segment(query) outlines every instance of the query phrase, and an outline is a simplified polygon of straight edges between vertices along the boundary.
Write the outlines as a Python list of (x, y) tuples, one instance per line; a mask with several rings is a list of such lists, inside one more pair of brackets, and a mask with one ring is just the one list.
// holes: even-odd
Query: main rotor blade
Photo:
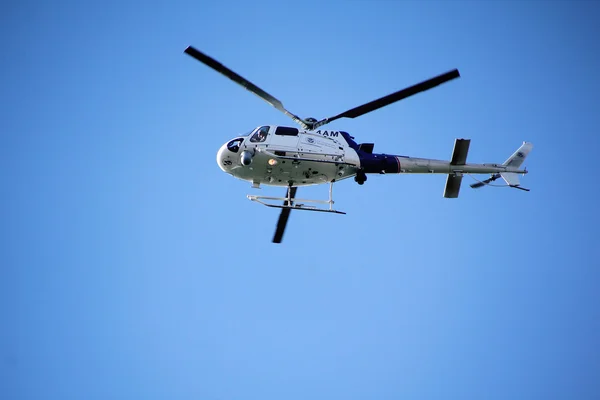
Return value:
[(184, 52), (199, 61), (225, 76), (237, 83), (249, 91), (258, 96), (278, 110), (282, 112), (304, 127), (306, 129), (308, 126), (305, 121), (294, 114), (285, 109), (281, 101), (276, 98), (228, 68), (214, 59), (191, 46), (188, 46)]
[(314, 124), (314, 128), (327, 124), (339, 118), (355, 118), (391, 104), (398, 101), (435, 87), (456, 78), (460, 77), (460, 72), (456, 69), (450, 71), (430, 79), (409, 87), (362, 105), (351, 109), (332, 117), (323, 119)]
[[(273, 243), (281, 243), (283, 236), (289, 217), (291, 209), (289, 208), (282, 208), (277, 224), (276, 230), (273, 239)], [(288, 193), (287, 198), (293, 199), (295, 196), (297, 190), (297, 186), (288, 188)], [(289, 201), (285, 200), (283, 206), (289, 206), (293, 205), (293, 201), (288, 202)]]

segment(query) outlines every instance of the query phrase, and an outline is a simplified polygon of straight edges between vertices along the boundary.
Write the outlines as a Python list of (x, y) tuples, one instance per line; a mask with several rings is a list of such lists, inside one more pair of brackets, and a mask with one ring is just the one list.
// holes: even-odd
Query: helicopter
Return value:
[[(268, 125), (260, 126), (245, 134), (237, 136), (221, 146), (217, 153), (216, 160), (221, 170), (235, 177), (252, 183), (252, 188), (258, 188), (262, 185), (287, 187), (286, 197), (247, 195), (248, 199), (270, 207), (281, 209), (273, 239), (273, 243), (281, 243), (291, 210), (299, 210), (346, 214), (333, 208), (333, 183), (353, 177), (360, 186), (367, 182), (367, 174), (446, 174), (447, 178), (443, 196), (447, 198), (458, 198), (463, 175), (490, 174), (489, 179), (479, 180), (469, 186), (476, 189), (490, 184), (501, 177), (508, 187), (529, 191), (520, 185), (519, 175), (525, 175), (529, 171), (520, 168), (533, 146), (531, 142), (525, 142), (502, 164), (495, 163), (475, 164), (466, 162), (471, 139), (455, 139), (451, 160), (447, 161), (381, 153), (374, 153), (374, 143), (357, 143), (348, 132), (322, 129), (326, 125), (340, 118), (355, 118), (460, 77), (459, 71), (455, 69), (333, 116), (319, 120), (312, 117), (303, 119), (287, 110), (281, 101), (209, 56), (189, 45), (185, 53), (240, 85), (292, 119), (299, 127)], [(296, 198), (298, 186), (329, 184), (329, 200)]]

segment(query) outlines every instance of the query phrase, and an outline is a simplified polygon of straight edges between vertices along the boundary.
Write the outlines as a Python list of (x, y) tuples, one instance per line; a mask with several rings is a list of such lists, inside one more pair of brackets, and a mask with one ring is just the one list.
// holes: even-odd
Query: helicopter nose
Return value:
[(226, 155), (227, 151), (226, 144), (223, 144), (220, 148), (217, 153), (216, 160), (218, 165), (222, 171), (227, 172), (228, 172), (226, 168)]

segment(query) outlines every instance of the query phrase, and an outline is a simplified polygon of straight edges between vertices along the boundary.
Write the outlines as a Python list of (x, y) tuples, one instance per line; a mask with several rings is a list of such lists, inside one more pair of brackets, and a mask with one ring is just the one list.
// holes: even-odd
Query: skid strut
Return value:
[[(339, 214), (346, 214), (345, 212), (334, 210), (333, 207), (334, 202), (332, 196), (333, 186), (333, 182), (330, 182), (329, 195), (329, 200), (308, 199), (292, 198), (291, 195), (291, 191), (288, 189), (286, 197), (273, 197), (269, 196), (247, 195), (248, 199), (259, 203), (269, 207), (280, 208), (286, 208), (300, 210), (323, 212), (327, 212)], [(327, 204), (329, 208), (324, 208), (313, 205), (307, 205), (303, 203)], [(274, 201), (286, 201), (285, 205), (271, 203)]]

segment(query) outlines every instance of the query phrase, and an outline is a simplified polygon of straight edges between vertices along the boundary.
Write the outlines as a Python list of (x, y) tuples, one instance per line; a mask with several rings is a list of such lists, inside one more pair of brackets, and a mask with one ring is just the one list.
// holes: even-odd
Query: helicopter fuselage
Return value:
[(362, 184), (366, 179), (366, 174), (431, 173), (461, 175), (465, 173), (479, 174), (508, 172), (525, 173), (527, 172), (501, 164), (453, 164), (452, 160), (448, 161), (378, 153), (373, 153), (373, 143), (357, 144), (347, 132), (339, 131), (307, 131), (291, 127), (268, 125), (258, 127), (246, 135), (237, 137), (224, 144), (217, 153), (217, 163), (222, 170), (237, 178), (251, 182), (256, 186), (264, 185), (277, 186), (306, 186), (339, 181), (354, 176), (356, 181)]
[(296, 128), (277, 126), (262, 126), (255, 129), (248, 135), (236, 137), (222, 146), (217, 153), (217, 163), (221, 169), (237, 178), (251, 182), (255, 185), (290, 186), (305, 186), (338, 181), (355, 175), (360, 167), (360, 160), (356, 151), (349, 146), (340, 132), (319, 131), (315, 132), (304, 131)]

